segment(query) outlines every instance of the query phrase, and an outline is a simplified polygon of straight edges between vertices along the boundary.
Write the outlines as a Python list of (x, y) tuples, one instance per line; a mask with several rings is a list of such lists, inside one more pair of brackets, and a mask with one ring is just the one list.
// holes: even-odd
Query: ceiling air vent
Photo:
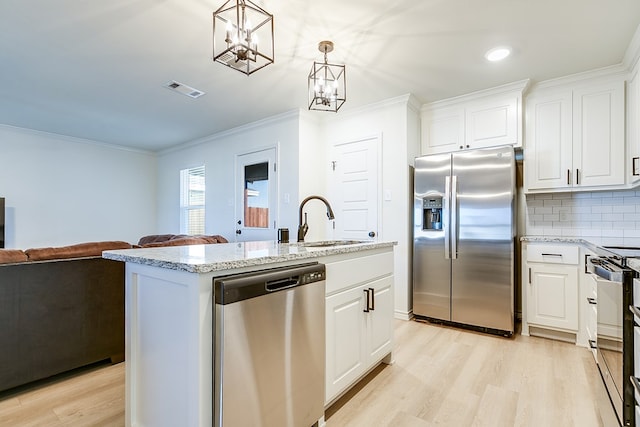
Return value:
[(197, 98), (205, 94), (205, 92), (196, 89), (178, 82), (176, 81), (169, 81), (163, 86), (172, 90), (193, 98)]

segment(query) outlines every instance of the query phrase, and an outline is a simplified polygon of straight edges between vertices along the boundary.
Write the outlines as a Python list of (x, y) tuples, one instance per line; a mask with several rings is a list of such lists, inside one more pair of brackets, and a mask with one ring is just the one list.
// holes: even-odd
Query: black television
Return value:
[(4, 198), (0, 198), (0, 248), (4, 248), (5, 246), (5, 200)]

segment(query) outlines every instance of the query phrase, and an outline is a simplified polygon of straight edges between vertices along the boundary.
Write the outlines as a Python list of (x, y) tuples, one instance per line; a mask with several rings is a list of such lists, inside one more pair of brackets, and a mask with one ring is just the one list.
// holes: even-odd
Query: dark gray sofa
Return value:
[[(72, 247), (60, 248), (45, 248), (33, 252), (34, 258), (53, 258), (34, 261), (24, 261), (17, 250), (10, 254), (8, 263), (0, 264), (0, 392), (8, 389), (106, 359), (114, 363), (124, 361), (124, 263), (103, 259), (95, 254), (108, 249), (120, 249), (132, 246), (121, 241), (115, 245), (88, 245), (79, 249)], [(92, 254), (86, 257), (75, 257), (84, 254)], [(56, 258), (56, 254), (67, 258)]]

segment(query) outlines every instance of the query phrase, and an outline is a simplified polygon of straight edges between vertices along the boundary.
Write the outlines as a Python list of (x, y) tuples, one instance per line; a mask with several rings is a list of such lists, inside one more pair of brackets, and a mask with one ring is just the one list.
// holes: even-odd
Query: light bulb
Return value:
[(505, 46), (500, 46), (502, 47), (497, 47), (490, 50), (485, 54), (485, 58), (490, 61), (493, 62), (499, 61), (505, 58), (510, 55), (511, 51), (511, 49)]

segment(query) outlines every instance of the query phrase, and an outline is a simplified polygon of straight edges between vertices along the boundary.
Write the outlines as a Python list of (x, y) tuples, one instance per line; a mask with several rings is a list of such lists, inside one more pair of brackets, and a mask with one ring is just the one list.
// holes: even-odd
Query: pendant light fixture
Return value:
[(258, 70), (274, 62), (274, 39), (273, 16), (249, 0), (228, 0), (217, 10), (213, 14), (213, 60), (249, 75)]
[(345, 65), (329, 64), (327, 60), (327, 53), (333, 51), (334, 45), (332, 41), (321, 41), (318, 46), (319, 51), (324, 54), (324, 63), (314, 62), (308, 78), (309, 106), (309, 110), (332, 111), (336, 113), (346, 100), (346, 94)]

